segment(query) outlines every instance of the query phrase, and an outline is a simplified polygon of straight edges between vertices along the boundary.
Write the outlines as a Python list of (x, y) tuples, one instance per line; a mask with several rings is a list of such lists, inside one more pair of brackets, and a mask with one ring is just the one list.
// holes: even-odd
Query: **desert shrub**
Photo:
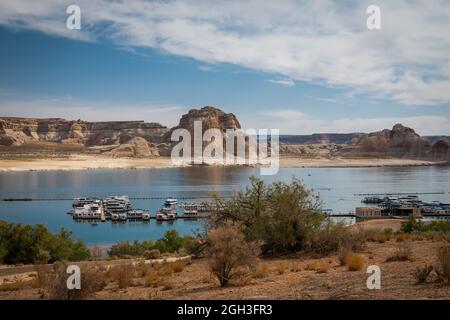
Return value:
[(396, 241), (399, 242), (403, 242), (410, 239), (410, 234), (406, 233), (400, 233), (396, 234)]
[(154, 259), (158, 258), (157, 251), (161, 254), (179, 252), (183, 249), (188, 254), (200, 254), (203, 249), (204, 249), (205, 245), (199, 238), (194, 238), (188, 235), (181, 237), (176, 230), (169, 230), (165, 232), (164, 237), (156, 241), (146, 240), (148, 241), (121, 242), (113, 245), (108, 252), (109, 257), (118, 257), (122, 258), (131, 257), (144, 257), (147, 259)]
[(167, 230), (163, 238), (156, 241), (155, 244), (155, 248), (159, 250), (161, 253), (168, 252), (176, 252), (182, 247), (183, 243), (183, 238), (179, 236), (178, 232), (175, 230)]
[(264, 254), (270, 253), (274, 254), (290, 252), (305, 249), (310, 243), (314, 230), (320, 227), (324, 217), (320, 209), (321, 204), (319, 198), (312, 191), (305, 188), (301, 181), (294, 177), (290, 183), (276, 182), (266, 186), (261, 179), (251, 177), (249, 186), (243, 191), (239, 192), (235, 198), (230, 201), (218, 200), (219, 204), (224, 207), (214, 218), (212, 225), (217, 226), (224, 222), (230, 220), (241, 224), (246, 239), (250, 241), (257, 240), (262, 242), (262, 250)]
[(9, 223), (0, 220), (0, 261), (7, 264), (30, 263), (44, 263), (67, 260), (70, 261), (78, 261), (90, 258), (90, 253), (82, 241), (72, 240), (72, 233), (62, 228), (58, 234), (54, 234), (42, 225), (37, 225), (33, 226), (21, 224)]
[(106, 285), (106, 284), (103, 274), (98, 270), (97, 266), (80, 266), (81, 275), (80, 282), (81, 289), (77, 289), (69, 290), (67, 287), (67, 281), (68, 275), (66, 272), (68, 266), (64, 263), (55, 263), (51, 268), (51, 269), (43, 267), (37, 267), (38, 279), (39, 283), (47, 293), (49, 298), (55, 300), (78, 300), (88, 298), (96, 292), (101, 291)]
[(143, 253), (145, 259), (159, 259), (161, 255), (160, 251), (157, 249), (150, 249), (152, 250), (148, 250), (144, 251), (144, 255)]
[(301, 264), (293, 262), (294, 263), (292, 263), (290, 268), (291, 272), (298, 272), (302, 271), (302, 267)]
[(253, 274), (253, 277), (256, 278), (264, 278), (268, 276), (270, 272), (268, 265), (266, 264), (261, 263), (260, 265), (259, 263), (255, 270)]
[(33, 279), (29, 280), (20, 280), (12, 282), (5, 282), (0, 285), (0, 291), (18, 291), (29, 288), (33, 288), (38, 287), (39, 283), (36, 279)]
[(417, 285), (418, 284), (420, 284), (426, 282), (430, 274), (433, 270), (434, 269), (433, 266), (430, 266), (426, 265), (422, 267), (417, 267), (413, 275), (415, 277)]
[(360, 271), (364, 267), (365, 261), (364, 263), (364, 258), (360, 255), (353, 253), (348, 258), (346, 262), (349, 271)]
[(326, 273), (328, 272), (330, 268), (330, 264), (324, 261), (313, 261), (315, 262), (308, 263), (306, 266), (305, 270), (310, 271), (314, 271), (317, 273)]
[(344, 265), (346, 265), (349, 257), (353, 254), (353, 251), (347, 247), (345, 246), (340, 246), (339, 250), (338, 251), (338, 260), (341, 266)]
[(186, 262), (182, 261), (177, 261), (170, 263), (170, 267), (171, 267), (174, 273), (178, 273), (183, 271), (186, 266)]
[(117, 279), (119, 288), (123, 289), (127, 288), (131, 285), (133, 277), (134, 271), (132, 266), (127, 264), (127, 265), (120, 266), (116, 267), (117, 269)]
[(438, 249), (437, 255), (438, 261), (438, 265), (435, 269), (435, 270), (438, 274), (441, 280), (448, 283), (450, 282), (450, 246), (446, 245), (448, 246), (443, 246)]
[(311, 243), (308, 245), (308, 249), (322, 256), (328, 255), (329, 253), (338, 251), (340, 247), (345, 247), (351, 250), (356, 251), (360, 250), (364, 247), (367, 237), (365, 233), (362, 229), (348, 228), (344, 223), (335, 223), (330, 220), (326, 220), (319, 228), (314, 231), (311, 239)]
[(401, 231), (405, 233), (414, 233), (412, 232), (421, 233), (427, 233), (425, 232), (434, 233), (432, 232), (441, 233), (450, 233), (450, 221), (435, 221), (428, 223), (424, 223), (418, 220), (417, 220), (415, 216), (411, 215), (406, 222), (402, 223)]
[(161, 282), (161, 277), (159, 276), (157, 271), (153, 269), (150, 269), (146, 274), (144, 277), (145, 281), (145, 286), (150, 287), (156, 287), (160, 286)]
[(227, 223), (222, 226), (209, 231), (207, 235), (209, 264), (210, 270), (217, 278), (222, 287), (227, 285), (232, 279), (246, 274), (254, 269), (257, 261), (258, 250), (255, 243), (246, 242), (240, 228), (236, 225)]
[(412, 261), (412, 249), (410, 244), (408, 243), (397, 247), (394, 253), (387, 257), (386, 262), (403, 261)]
[(410, 215), (407, 221), (403, 222), (401, 226), (400, 231), (406, 233), (411, 233), (416, 231), (420, 232), (424, 231), (424, 225), (421, 221), (417, 220), (415, 216), (414, 215)]
[(182, 247), (186, 253), (193, 256), (194, 257), (199, 257), (205, 249), (206, 247), (206, 243), (202, 237), (198, 236), (195, 237), (185, 236), (182, 241)]
[(280, 262), (276, 264), (276, 269), (277, 273), (281, 275), (285, 273), (288, 268), (288, 267), (286, 262)]
[(390, 235), (388, 234), (383, 233), (379, 233), (372, 237), (372, 241), (380, 243), (384, 243), (390, 240)]

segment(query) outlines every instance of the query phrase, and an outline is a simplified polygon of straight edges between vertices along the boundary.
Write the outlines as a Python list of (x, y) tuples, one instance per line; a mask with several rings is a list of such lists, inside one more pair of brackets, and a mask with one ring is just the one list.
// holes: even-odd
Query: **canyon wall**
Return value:
[[(216, 107), (208, 106), (200, 109), (192, 109), (182, 116), (178, 125), (170, 129), (158, 123), (149, 123), (142, 121), (126, 121), (90, 122), (79, 120), (67, 120), (58, 118), (40, 119), (4, 117), (0, 119), (0, 152), (6, 153), (20, 147), (22, 151), (27, 149), (35, 151), (39, 147), (50, 146), (57, 151), (76, 146), (79, 152), (95, 153), (115, 157), (145, 157), (162, 155), (168, 157), (175, 142), (170, 141), (173, 130), (181, 128), (187, 129), (193, 138), (194, 121), (202, 121), (202, 131), (212, 128), (218, 128), (225, 134), (227, 129), (240, 129), (241, 125), (234, 114), (225, 112)], [(450, 160), (450, 148), (447, 139), (435, 139), (433, 144), (428, 139), (419, 135), (411, 128), (396, 124), (393, 128), (371, 133), (333, 134), (316, 134), (308, 136), (280, 136), (280, 154), (285, 155), (309, 158), (358, 157), (387, 157), (444, 161)]]

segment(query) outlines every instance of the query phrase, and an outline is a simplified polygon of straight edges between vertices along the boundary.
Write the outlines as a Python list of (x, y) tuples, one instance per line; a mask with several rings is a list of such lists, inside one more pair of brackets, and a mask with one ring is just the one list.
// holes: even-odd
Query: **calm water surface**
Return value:
[[(196, 197), (207, 196), (209, 191), (216, 191), (223, 195), (229, 195), (247, 185), (249, 177), (259, 173), (259, 169), (249, 168), (197, 167), (193, 168), (143, 169), (108, 169), (69, 171), (39, 171), (8, 173), (0, 173), (0, 198), (70, 198), (84, 196), (104, 197), (110, 195), (120, 195), (125, 194), (131, 197)], [(436, 200), (450, 202), (450, 167), (405, 167), (401, 168), (307, 168), (281, 169), (277, 175), (261, 177), (268, 182), (278, 180), (289, 181), (293, 175), (302, 179), (306, 185), (320, 194), (326, 208), (331, 208), (336, 213), (354, 211), (356, 206), (360, 206), (361, 197), (355, 196), (356, 193), (421, 192), (446, 192), (442, 195), (422, 195), (421, 199), (429, 201)], [(43, 223), (53, 231), (57, 231), (63, 227), (73, 232), (74, 236), (83, 240), (90, 245), (106, 245), (126, 240), (160, 239), (166, 230), (175, 229), (182, 234), (188, 234), (203, 227), (201, 221), (188, 221), (178, 220), (171, 224), (166, 223), (158, 224), (153, 219), (149, 223), (135, 222), (128, 222), (124, 224), (101, 223), (96, 226), (84, 223), (77, 223), (66, 213), (71, 207), (71, 201), (53, 201), (7, 202), (0, 201), (0, 220), (32, 224)], [(133, 200), (133, 207), (148, 209), (153, 213), (162, 205), (163, 200)]]

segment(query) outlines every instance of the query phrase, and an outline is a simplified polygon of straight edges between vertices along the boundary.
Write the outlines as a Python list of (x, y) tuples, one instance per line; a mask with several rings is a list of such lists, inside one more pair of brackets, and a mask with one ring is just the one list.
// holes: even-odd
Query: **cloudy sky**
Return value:
[[(412, 127), (422, 134), (450, 134), (450, 1), (426, 0), (324, 1), (224, 1), (155, 1), (133, 0), (126, 1), (88, 0), (2, 0), (0, 6), (0, 116), (63, 117), (72, 119), (103, 120), (140, 119), (174, 125), (189, 108), (213, 105), (236, 114), (246, 128), (279, 128), (283, 134), (300, 134), (318, 132), (377, 131), (399, 122)], [(76, 3), (81, 9), (81, 30), (69, 30), (66, 26), (66, 7)], [(367, 6), (375, 4), (381, 8), (381, 30), (367, 30)]]

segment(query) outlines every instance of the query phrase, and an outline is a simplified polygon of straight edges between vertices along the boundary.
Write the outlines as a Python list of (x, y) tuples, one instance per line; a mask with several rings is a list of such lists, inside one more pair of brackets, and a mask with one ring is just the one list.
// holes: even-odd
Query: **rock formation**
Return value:
[(331, 158), (337, 154), (341, 150), (343, 146), (338, 144), (330, 143), (323, 143), (319, 144), (280, 144), (280, 154), (291, 156), (298, 156), (304, 158)]
[[(58, 118), (38, 119), (5, 117), (0, 119), (0, 146), (2, 151), (16, 148), (20, 148), (20, 152), (25, 151), (35, 152), (41, 148), (48, 150), (74, 152), (84, 152), (107, 155), (114, 157), (135, 157), (168, 156), (175, 142), (171, 142), (171, 135), (174, 130), (180, 128), (187, 129), (193, 138), (194, 121), (202, 121), (202, 134), (209, 128), (219, 128), (226, 138), (226, 129), (240, 129), (241, 125), (235, 115), (231, 113), (226, 113), (215, 107), (208, 106), (200, 109), (192, 109), (181, 117), (178, 125), (170, 130), (158, 123), (148, 123), (141, 121), (88, 122), (79, 120), (67, 120)], [(393, 128), (367, 134), (360, 133), (340, 134), (315, 134), (307, 136), (280, 136), (280, 154), (309, 158), (332, 158), (337, 156), (352, 157), (390, 157), (444, 161), (450, 160), (450, 150), (449, 143), (444, 139), (440, 139), (433, 144), (426, 138), (419, 136), (415, 131), (400, 124), (396, 124)], [(202, 142), (205, 147), (210, 142)]]
[(353, 138), (347, 146), (341, 150), (341, 154), (349, 156), (369, 156), (382, 157), (415, 158), (426, 158), (430, 156), (431, 148), (430, 142), (416, 133), (413, 129), (406, 127), (400, 124), (395, 124), (392, 130), (386, 129), (380, 131), (362, 135), (358, 137)]
[[(224, 147), (225, 149), (226, 129), (241, 129), (241, 125), (235, 115), (231, 113), (226, 113), (216, 107), (210, 106), (206, 106), (200, 109), (192, 109), (188, 111), (188, 113), (183, 115), (180, 120), (178, 126), (172, 128), (165, 136), (165, 141), (172, 146), (178, 142), (172, 142), (171, 139), (172, 132), (177, 129), (185, 129), (189, 131), (191, 135), (191, 145), (194, 146), (194, 121), (202, 121), (202, 134), (209, 129), (218, 129), (222, 131), (224, 135)], [(210, 142), (203, 142), (203, 147), (205, 147)], [(167, 152), (163, 151), (161, 152), (164, 154)]]
[(433, 144), (433, 145), (431, 149), (431, 156), (432, 160), (437, 161), (446, 161), (450, 160), (450, 145), (447, 141), (441, 140), (440, 140)]
[[(99, 153), (103, 150), (107, 150), (109, 154), (116, 156), (122, 155), (127, 156), (142, 156), (157, 155), (158, 151), (154, 144), (163, 142), (163, 137), (169, 129), (157, 123), (146, 123), (142, 121), (87, 122), (79, 120), (75, 121), (56, 118), (46, 119), (12, 118), (0, 118), (0, 145), (14, 147), (20, 146), (25, 147), (32, 145), (36, 147), (50, 144), (77, 145), (86, 147), (87, 151), (91, 151)], [(95, 148), (100, 146), (109, 146), (114, 148)]]

